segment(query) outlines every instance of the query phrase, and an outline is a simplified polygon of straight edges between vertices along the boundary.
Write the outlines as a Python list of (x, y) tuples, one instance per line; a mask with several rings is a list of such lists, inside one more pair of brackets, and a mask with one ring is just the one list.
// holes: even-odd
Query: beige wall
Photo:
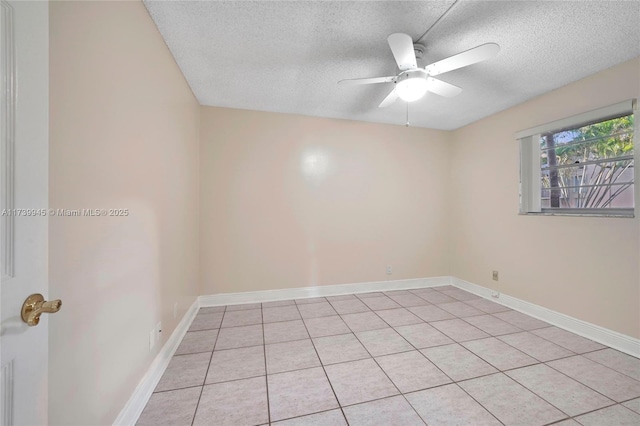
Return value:
[[(562, 88), (472, 124), (453, 132), (451, 181), (452, 261), (452, 275), (554, 310), (634, 337), (640, 337), (640, 282), (638, 261), (640, 226), (639, 219), (531, 216), (518, 216), (519, 149), (514, 132), (640, 96), (640, 59), (635, 59)], [(500, 270), (500, 282), (494, 282), (491, 278), (491, 270)], [(636, 182), (640, 180), (636, 166)]]
[[(221, 108), (203, 107), (201, 119), (201, 200), (200, 243), (202, 294), (210, 294), (449, 275), (447, 212), (448, 199), (447, 182), (450, 143), (446, 132), (414, 128)], [(393, 265), (393, 275), (386, 275), (387, 264)]]
[[(83, 217), (50, 218), (50, 296), (63, 299), (62, 312), (50, 318), (50, 424), (111, 424), (128, 399), (155, 356), (198, 293), (197, 273), (198, 165), (199, 106), (141, 2), (51, 2), (50, 10), (50, 207), (55, 208), (129, 208), (130, 216), (97, 218)], [(151, 353), (147, 336), (159, 319), (163, 325), (163, 339)], [(178, 320), (173, 317), (174, 301), (179, 303)]]

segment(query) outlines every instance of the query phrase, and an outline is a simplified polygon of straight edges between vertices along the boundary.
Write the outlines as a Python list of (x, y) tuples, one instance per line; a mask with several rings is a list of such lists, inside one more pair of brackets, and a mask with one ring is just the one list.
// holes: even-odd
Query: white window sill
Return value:
[(627, 213), (597, 213), (577, 212), (573, 213), (569, 212), (519, 212), (518, 214), (522, 216), (558, 216), (581, 217), (598, 217), (621, 218), (635, 218), (635, 214), (633, 212)]

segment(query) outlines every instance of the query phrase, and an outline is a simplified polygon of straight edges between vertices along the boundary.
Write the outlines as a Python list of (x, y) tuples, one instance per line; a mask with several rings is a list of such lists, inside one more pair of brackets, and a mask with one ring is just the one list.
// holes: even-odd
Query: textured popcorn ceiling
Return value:
[[(257, 2), (237, 1), (145, 1), (145, 4), (200, 103), (205, 105), (399, 124), (405, 123), (406, 103), (401, 101), (381, 110), (377, 106), (394, 85), (337, 86), (340, 79), (395, 75), (396, 66), (386, 40), (390, 33), (405, 32), (417, 40), (453, 1), (394, 2), (264, 1)], [(437, 77), (464, 88), (461, 95), (449, 99), (430, 94), (409, 106), (409, 119), (413, 126), (441, 129), (454, 129), (640, 55), (640, 1), (467, 1), (461, 0), (423, 41), (427, 48), (424, 65), (487, 42), (497, 42), (502, 51), (492, 60), (448, 73)]]

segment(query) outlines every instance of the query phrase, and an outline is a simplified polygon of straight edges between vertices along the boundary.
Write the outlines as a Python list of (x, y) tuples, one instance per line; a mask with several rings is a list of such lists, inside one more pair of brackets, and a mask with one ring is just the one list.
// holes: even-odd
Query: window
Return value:
[(622, 103), (561, 120), (517, 133), (521, 154), (520, 213), (572, 214), (634, 217), (634, 176), (635, 172), (634, 129), (634, 114), (635, 100)]

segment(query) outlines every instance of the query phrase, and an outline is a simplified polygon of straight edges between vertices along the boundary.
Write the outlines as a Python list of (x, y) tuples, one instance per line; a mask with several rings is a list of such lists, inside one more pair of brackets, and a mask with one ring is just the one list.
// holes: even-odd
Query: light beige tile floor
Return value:
[(140, 425), (383, 425), (603, 425), (640, 425), (640, 360), (456, 288), (441, 287), (206, 308), (201, 308), (138, 421)]

